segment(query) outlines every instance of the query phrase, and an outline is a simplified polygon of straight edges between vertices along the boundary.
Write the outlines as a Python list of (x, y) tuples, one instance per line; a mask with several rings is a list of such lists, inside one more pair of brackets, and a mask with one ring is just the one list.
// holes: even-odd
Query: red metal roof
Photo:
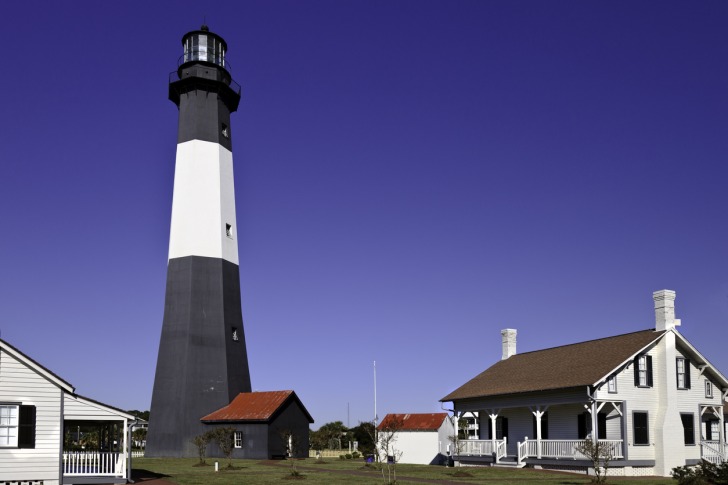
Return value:
[(435, 431), (439, 429), (448, 413), (421, 413), (419, 414), (387, 414), (377, 428), (378, 430), (391, 426), (403, 431)]
[(277, 412), (291, 399), (295, 400), (312, 423), (313, 420), (293, 390), (285, 390), (283, 391), (272, 391), (241, 393), (236, 396), (230, 404), (210, 414), (201, 418), (201, 421), (209, 422), (212, 421), (257, 421), (266, 422), (272, 419)]

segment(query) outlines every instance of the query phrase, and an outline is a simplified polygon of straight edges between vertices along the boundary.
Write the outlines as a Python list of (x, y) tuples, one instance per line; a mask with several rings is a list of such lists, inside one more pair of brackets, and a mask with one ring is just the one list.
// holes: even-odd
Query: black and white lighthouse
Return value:
[(226, 60), (227, 45), (223, 39), (204, 26), (199, 30), (189, 32), (182, 37), (184, 49), (177, 71), (171, 74), (168, 97), (179, 108), (179, 121), (164, 314), (152, 399), (146, 454), (150, 456), (196, 456), (196, 449), (190, 440), (205, 431), (200, 418), (230, 403), (238, 393), (251, 391), (250, 379), (241, 307), (230, 114), (236, 111), (240, 100), (240, 86), (232, 80)]

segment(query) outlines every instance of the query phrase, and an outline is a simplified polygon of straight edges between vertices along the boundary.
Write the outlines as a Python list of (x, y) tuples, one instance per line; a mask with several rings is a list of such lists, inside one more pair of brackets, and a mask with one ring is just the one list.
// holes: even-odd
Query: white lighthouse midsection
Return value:
[(191, 140), (177, 145), (177, 149), (170, 234), (169, 259), (193, 256), (220, 258), (239, 265), (238, 254), (232, 152), (217, 143), (198, 140)]

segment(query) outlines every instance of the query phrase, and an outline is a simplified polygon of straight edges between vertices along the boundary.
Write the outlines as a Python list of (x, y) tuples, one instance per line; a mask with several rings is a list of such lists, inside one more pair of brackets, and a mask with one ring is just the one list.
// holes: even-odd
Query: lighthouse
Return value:
[(169, 98), (179, 109), (179, 119), (164, 314), (152, 399), (146, 456), (169, 457), (196, 456), (197, 450), (190, 440), (206, 430), (200, 421), (202, 417), (230, 403), (240, 392), (251, 392), (250, 378), (242, 317), (233, 171), (231, 113), (236, 112), (240, 99), (240, 86), (233, 81), (226, 58), (227, 43), (203, 25), (200, 30), (190, 31), (182, 37), (183, 53), (178, 62), (178, 69), (170, 75)]

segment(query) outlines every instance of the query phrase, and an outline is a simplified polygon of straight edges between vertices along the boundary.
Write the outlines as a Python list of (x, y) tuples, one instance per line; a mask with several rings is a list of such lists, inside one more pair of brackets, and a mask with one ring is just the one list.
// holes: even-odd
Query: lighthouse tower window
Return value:
[(226, 226), (225, 231), (227, 237), (232, 238), (232, 225), (227, 223), (224, 225)]

